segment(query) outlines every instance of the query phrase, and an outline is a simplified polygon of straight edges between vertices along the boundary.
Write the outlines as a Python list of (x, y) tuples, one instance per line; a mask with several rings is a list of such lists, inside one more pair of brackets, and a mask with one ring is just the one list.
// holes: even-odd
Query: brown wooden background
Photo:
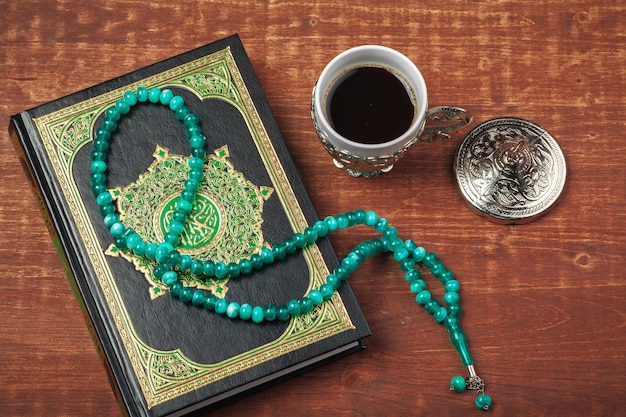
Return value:
[[(437, 252), (462, 282), (463, 320), (479, 374), (485, 378), (494, 403), (491, 416), (610, 416), (626, 414), (626, 164), (626, 14), (622, 1), (345, 1), (102, 1), (0, 1), (0, 124), (8, 125), (8, 116), (236, 32), (240, 34), (302, 176), (322, 217), (360, 207), (377, 210), (408, 236)], [(418, 143), (390, 174), (371, 180), (352, 179), (332, 168), (311, 127), (309, 108), (310, 90), (325, 64), (341, 50), (369, 42), (399, 49), (417, 63), (427, 80), (431, 105), (454, 104), (467, 108), (476, 116), (473, 125), (494, 117), (515, 116), (532, 120), (547, 129), (560, 143), (568, 164), (568, 182), (556, 210), (532, 224), (516, 226), (495, 225), (468, 210), (456, 189), (451, 166), (460, 136), (446, 142)], [(115, 399), (4, 128), (0, 136), (0, 409), (4, 416), (119, 416)], [(479, 415), (471, 395), (448, 392), (449, 377), (466, 373), (445, 332), (416, 304), (390, 259), (375, 258), (353, 277), (353, 286), (374, 333), (367, 341), (368, 349), (221, 409), (216, 415), (281, 416), (306, 415), (406, 415), (439, 416)], [(361, 228), (332, 237), (340, 256), (367, 234)]]

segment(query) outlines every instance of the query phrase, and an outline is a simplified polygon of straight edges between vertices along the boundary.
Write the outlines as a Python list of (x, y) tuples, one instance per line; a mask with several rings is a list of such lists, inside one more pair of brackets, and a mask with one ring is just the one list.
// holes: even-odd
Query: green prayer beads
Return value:
[[(206, 138), (202, 133), (199, 119), (185, 104), (183, 98), (166, 89), (140, 87), (134, 92), (129, 90), (111, 107), (104, 111), (104, 119), (96, 132), (91, 155), (90, 180), (94, 197), (103, 217), (103, 222), (117, 247), (156, 262), (153, 272), (154, 276), (169, 288), (170, 295), (187, 304), (210, 311), (227, 318), (260, 323), (267, 321), (287, 321), (297, 316), (309, 313), (326, 301), (331, 299), (344, 281), (369, 257), (382, 253), (390, 253), (403, 272), (417, 303), (433, 316), (435, 322), (442, 324), (447, 328), (453, 345), (470, 372), (470, 378), (453, 377), (450, 388), (458, 392), (468, 389), (477, 390), (476, 407), (486, 410), (492, 406), (492, 399), (484, 393), (484, 383), (473, 371), (473, 360), (469, 352), (466, 337), (460, 326), (458, 317), (462, 311), (459, 305), (460, 284), (434, 253), (428, 252), (413, 241), (399, 238), (397, 229), (375, 212), (361, 209), (326, 217), (283, 241), (270, 247), (264, 247), (249, 257), (227, 263), (198, 259), (180, 253), (176, 248), (204, 176), (205, 150)], [(107, 187), (108, 155), (113, 132), (117, 130), (117, 122), (139, 103), (160, 104), (170, 108), (182, 124), (191, 148), (191, 154), (187, 162), (189, 171), (162, 242), (145, 242), (142, 237), (123, 224), (113, 204), (113, 197)], [(261, 306), (220, 298), (209, 292), (184, 286), (179, 279), (180, 271), (188, 271), (202, 279), (234, 279), (251, 273), (306, 248), (329, 233), (360, 225), (373, 228), (381, 236), (357, 244), (326, 278), (325, 282), (301, 297), (288, 300), (279, 305), (268, 304)], [(421, 277), (420, 266), (429, 270), (444, 286), (443, 305), (426, 289), (426, 283)]]

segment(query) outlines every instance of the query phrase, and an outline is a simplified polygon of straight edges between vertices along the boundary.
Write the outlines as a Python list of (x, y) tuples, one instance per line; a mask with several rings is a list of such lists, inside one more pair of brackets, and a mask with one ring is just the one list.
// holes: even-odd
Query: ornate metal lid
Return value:
[(556, 203), (563, 189), (566, 177), (566, 163), (562, 152), (556, 141), (546, 130), (531, 122), (516, 118), (499, 118), (482, 123), (469, 132), (460, 145), (455, 158), (454, 167), (456, 178), (462, 195), (473, 209), (493, 221), (501, 223), (526, 223), (534, 220), (547, 212)]

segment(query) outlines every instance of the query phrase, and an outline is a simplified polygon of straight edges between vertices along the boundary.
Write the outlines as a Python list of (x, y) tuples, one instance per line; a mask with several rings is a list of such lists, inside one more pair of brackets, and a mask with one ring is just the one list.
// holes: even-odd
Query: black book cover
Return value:
[[(198, 115), (207, 140), (206, 182), (201, 188), (190, 227), (180, 253), (221, 261), (236, 261), (302, 231), (319, 218), (299, 176), (238, 35), (232, 36), (13, 116), (9, 130), (74, 289), (123, 410), (131, 416), (185, 415), (201, 410), (207, 410), (362, 347), (361, 339), (371, 333), (351, 290), (345, 283), (332, 299), (316, 307), (312, 313), (284, 322), (255, 322), (235, 320), (183, 303), (172, 297), (152, 275), (151, 265), (127, 252), (119, 251), (113, 246), (90, 189), (90, 146), (104, 113), (126, 91), (140, 86), (170, 88)], [(110, 149), (108, 185), (115, 196), (120, 216), (146, 240), (162, 241), (162, 224), (182, 186), (189, 149), (183, 128), (170, 110), (160, 105), (138, 105), (120, 121)], [(297, 254), (246, 277), (204, 283), (185, 276), (186, 285), (205, 288), (218, 296), (255, 305), (282, 304), (321, 284), (339, 261), (326, 237)]]

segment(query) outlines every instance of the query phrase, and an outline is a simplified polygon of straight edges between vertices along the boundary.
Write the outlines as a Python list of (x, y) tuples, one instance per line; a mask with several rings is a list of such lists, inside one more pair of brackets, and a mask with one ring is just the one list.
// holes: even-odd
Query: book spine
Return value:
[(36, 202), (44, 221), (71, 287), (99, 357), (104, 367), (122, 415), (130, 416), (121, 391), (115, 380), (113, 370), (109, 361), (93, 320), (86, 305), (86, 301), (79, 287), (54, 221), (45, 197), (31, 161), (32, 159), (27, 153), (25, 142), (27, 134), (25, 128), (20, 122), (19, 117), (30, 117), (22, 114), (11, 118), (9, 129), (9, 134), (22, 167), (28, 181)]

